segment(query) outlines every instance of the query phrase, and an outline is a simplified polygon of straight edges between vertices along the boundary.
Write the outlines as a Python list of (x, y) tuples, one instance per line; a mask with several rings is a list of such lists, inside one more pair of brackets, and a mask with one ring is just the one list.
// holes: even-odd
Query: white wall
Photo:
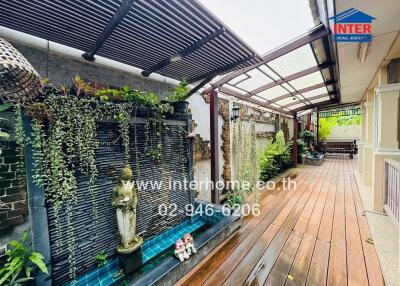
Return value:
[[(210, 113), (209, 111), (210, 107), (209, 103), (205, 102), (203, 96), (199, 94), (194, 94), (187, 100), (192, 113), (192, 118), (197, 125), (194, 131), (195, 134), (199, 134), (202, 139), (206, 141), (210, 141)], [(194, 180), (198, 182), (205, 182), (211, 180), (211, 159), (194, 162)], [(225, 161), (223, 157), (222, 146), (222, 139), (220, 135), (222, 134), (222, 130), (223, 120), (221, 114), (218, 117), (218, 127), (219, 161), (219, 169), (220, 179), (222, 179), (223, 168)], [(199, 198), (207, 201), (211, 201), (211, 190), (208, 184), (197, 190)]]

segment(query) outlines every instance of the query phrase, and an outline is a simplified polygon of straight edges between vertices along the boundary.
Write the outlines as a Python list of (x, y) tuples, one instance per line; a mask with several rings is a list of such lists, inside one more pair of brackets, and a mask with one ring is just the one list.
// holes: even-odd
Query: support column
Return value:
[(317, 121), (316, 125), (317, 123), (316, 128), (316, 141), (317, 151), (320, 152), (321, 150), (319, 144), (319, 113), (317, 109)]
[(364, 105), (366, 114), (365, 118), (366, 118), (365, 122), (366, 126), (366, 132), (365, 134), (366, 138), (364, 147), (363, 152), (363, 168), (362, 172), (363, 176), (363, 181), (365, 185), (372, 185), (373, 167), (372, 169), (373, 157), (373, 145), (374, 123), (374, 94), (373, 90), (367, 90), (367, 101)]
[(366, 109), (363, 102), (362, 104), (361, 102), (360, 110), (361, 108), (361, 128), (360, 141), (358, 144), (358, 171), (361, 175), (363, 172), (363, 159), (364, 147), (366, 143)]
[(211, 179), (212, 183), (211, 196), (211, 202), (214, 203), (219, 204), (219, 192), (215, 185), (219, 180), (219, 158), (218, 151), (219, 153), (218, 134), (218, 95), (217, 91), (212, 91), (209, 93), (210, 99), (210, 141), (211, 147), (210, 145), (211, 153)]
[(376, 127), (376, 131), (374, 134), (373, 169), (373, 181), (372, 183), (374, 194), (373, 198), (374, 206), (375, 211), (383, 211), (383, 195), (384, 173), (384, 160), (387, 158), (391, 158), (400, 161), (400, 154), (398, 138), (399, 132), (399, 116), (400, 110), (399, 106), (400, 90), (400, 84), (390, 84), (378, 86), (375, 90), (377, 107), (375, 111), (376, 117), (375, 121)]
[(297, 119), (297, 115), (296, 111), (293, 115), (293, 153), (293, 167), (297, 167), (297, 155), (298, 157), (297, 150), (297, 130), (298, 126)]
[[(34, 160), (33, 156), (34, 150), (32, 144), (27, 144), (24, 149), (28, 198), (28, 205), (30, 220), (32, 246), (33, 250), (40, 253), (44, 256), (44, 261), (48, 269), (49, 275), (47, 275), (39, 271), (36, 277), (36, 285), (50, 286), (52, 285), (51, 272), (52, 272), (51, 265), (51, 254), (49, 233), (45, 194), (44, 189), (36, 185), (33, 181)], [(23, 122), (23, 128), (27, 137), (30, 137), (32, 133), (31, 119), (24, 115)]]

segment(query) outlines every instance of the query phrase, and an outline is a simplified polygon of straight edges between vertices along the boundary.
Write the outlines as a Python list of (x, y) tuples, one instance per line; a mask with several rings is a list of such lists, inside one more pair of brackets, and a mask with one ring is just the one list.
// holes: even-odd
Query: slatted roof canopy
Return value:
[(289, 114), (306, 109), (340, 101), (339, 97), (334, 65), (330, 50), (329, 39), (330, 32), (321, 24), (305, 34), (274, 50), (264, 55), (261, 61), (216, 79), (204, 92), (217, 88), (224, 93), (259, 105), (277, 111)]
[(93, 60), (98, 55), (142, 69), (144, 77), (154, 72), (178, 80), (186, 79), (191, 83), (206, 79), (211, 80), (216, 74), (223, 74), (238, 68), (242, 68), (262, 60), (255, 52), (196, 0), (103, 0), (99, 1), (57, 0), (50, 1), (12, 0), (0, 1), (0, 25), (36, 36), (81, 50), (85, 52), (84, 57), (89, 60)]

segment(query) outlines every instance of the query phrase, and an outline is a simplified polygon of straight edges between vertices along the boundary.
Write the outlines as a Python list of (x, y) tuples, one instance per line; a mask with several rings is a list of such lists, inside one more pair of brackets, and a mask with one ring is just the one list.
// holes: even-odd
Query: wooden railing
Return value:
[(385, 159), (384, 166), (384, 209), (387, 214), (395, 221), (399, 224), (400, 212), (400, 162), (396, 161), (392, 159)]

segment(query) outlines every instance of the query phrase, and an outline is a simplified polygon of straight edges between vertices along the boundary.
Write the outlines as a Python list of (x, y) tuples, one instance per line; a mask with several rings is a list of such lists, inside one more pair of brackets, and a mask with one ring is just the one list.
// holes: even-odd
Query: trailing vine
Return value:
[(16, 170), (18, 175), (17, 177), (22, 179), (24, 176), (25, 165), (24, 160), (24, 147), (27, 140), (27, 139), (24, 134), (22, 110), (20, 105), (16, 105), (15, 108), (15, 127), (16, 141), (17, 145), (16, 149), (18, 160), (17, 159)]
[(119, 129), (121, 135), (122, 143), (124, 150), (125, 163), (128, 163), (130, 159), (130, 149), (129, 151), (130, 143), (129, 130), (130, 116), (127, 110), (125, 105), (121, 106), (121, 111), (118, 115)]
[[(91, 195), (92, 213), (97, 236), (98, 214), (96, 202), (96, 184), (98, 173), (96, 162), (96, 151), (99, 146), (97, 138), (97, 121), (108, 119), (116, 119), (119, 125), (120, 139), (123, 146), (125, 163), (130, 163), (130, 126), (133, 111), (135, 119), (139, 109), (146, 110), (148, 115), (147, 126), (154, 136), (147, 135), (149, 146), (146, 155), (157, 161), (162, 160), (162, 133), (165, 128), (164, 113), (171, 111), (171, 106), (160, 103), (156, 95), (151, 93), (146, 94), (125, 87), (119, 90), (111, 89), (99, 90), (94, 95), (86, 94), (92, 90), (79, 77), (75, 77), (75, 86), (71, 88), (63, 87), (61, 92), (53, 88), (45, 89), (41, 102), (32, 104), (28, 110), (28, 114), (32, 116), (32, 133), (29, 139), (25, 138), (22, 126), (22, 111), (17, 106), (17, 130), (19, 141), (19, 146), (23, 146), (27, 143), (31, 144), (33, 151), (34, 168), (32, 177), (35, 184), (44, 188), (47, 203), (53, 207), (55, 220), (56, 236), (56, 251), (60, 252), (62, 245), (62, 236), (66, 237), (70, 278), (74, 280), (76, 276), (75, 255), (76, 244), (73, 223), (73, 208), (78, 202), (77, 190), (78, 191), (77, 175), (81, 173), (88, 177), (89, 183), (88, 190)], [(66, 213), (66, 236), (61, 227), (60, 215)], [(136, 125), (134, 129), (136, 145)], [(137, 152), (135, 152), (135, 158), (138, 163)], [(140, 178), (140, 171), (137, 166), (138, 175)]]

